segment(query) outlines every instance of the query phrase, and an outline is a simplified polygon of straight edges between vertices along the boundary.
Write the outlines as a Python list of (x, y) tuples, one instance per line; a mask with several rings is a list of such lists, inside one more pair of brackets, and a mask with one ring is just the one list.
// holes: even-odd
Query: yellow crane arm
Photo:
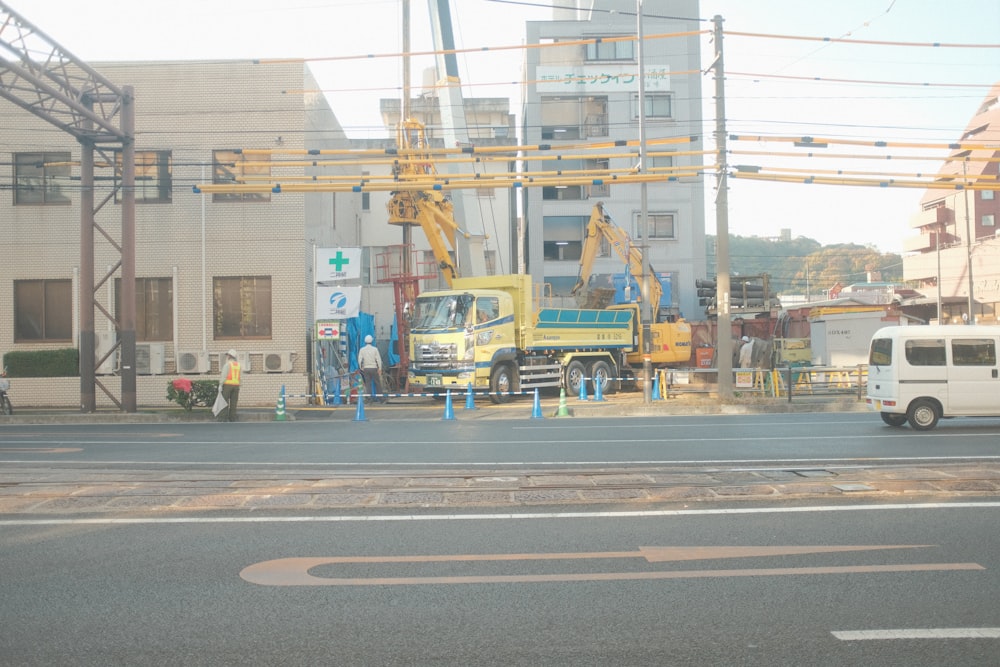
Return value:
[[(574, 295), (585, 287), (591, 275), (594, 261), (600, 248), (602, 239), (606, 241), (627, 266), (629, 274), (639, 280), (643, 274), (643, 260), (641, 250), (634, 244), (625, 230), (617, 226), (604, 211), (602, 202), (597, 202), (593, 208), (582, 248), (578, 281), (571, 291)], [(650, 300), (654, 307), (654, 317), (658, 311), (663, 289), (651, 266), (648, 267), (651, 275), (650, 286)]]

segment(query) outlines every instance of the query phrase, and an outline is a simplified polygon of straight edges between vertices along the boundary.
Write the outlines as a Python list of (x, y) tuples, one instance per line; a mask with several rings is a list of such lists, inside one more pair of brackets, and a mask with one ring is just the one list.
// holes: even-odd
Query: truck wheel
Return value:
[(592, 393), (596, 395), (597, 386), (600, 382), (602, 394), (607, 395), (614, 394), (618, 389), (618, 380), (613, 374), (613, 369), (610, 363), (603, 360), (597, 360), (591, 365), (590, 372), (591, 381), (590, 382)]
[(941, 416), (939, 407), (934, 401), (924, 398), (914, 400), (911, 404), (907, 412), (907, 419), (910, 425), (914, 430), (921, 431), (925, 431), (933, 429), (937, 424)]
[(580, 360), (574, 360), (569, 363), (565, 370), (565, 384), (567, 394), (574, 396), (579, 395), (581, 387), (586, 380), (586, 367)]
[(881, 412), (880, 415), (884, 423), (890, 426), (899, 427), (903, 426), (907, 420), (907, 416), (903, 414)]
[(494, 368), (491, 375), (490, 382), (490, 392), (489, 396), (491, 401), (496, 404), (506, 403), (511, 401), (514, 388), (516, 383), (511, 366), (506, 364), (502, 364)]

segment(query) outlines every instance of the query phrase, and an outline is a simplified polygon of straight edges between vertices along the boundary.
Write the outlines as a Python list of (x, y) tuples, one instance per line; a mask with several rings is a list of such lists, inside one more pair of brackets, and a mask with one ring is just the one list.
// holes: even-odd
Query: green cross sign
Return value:
[(349, 259), (343, 256), (342, 252), (338, 250), (335, 256), (329, 259), (328, 263), (335, 266), (335, 270), (339, 272), (344, 270), (344, 265), (348, 264), (351, 261)]

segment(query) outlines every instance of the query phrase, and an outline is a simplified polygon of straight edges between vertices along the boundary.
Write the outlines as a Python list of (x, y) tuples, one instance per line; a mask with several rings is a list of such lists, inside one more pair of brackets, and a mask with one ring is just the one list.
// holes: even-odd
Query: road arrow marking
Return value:
[(262, 585), (281, 586), (429, 584), (612, 580), (753, 576), (768, 576), (798, 574), (857, 573), (947, 570), (976, 570), (985, 568), (974, 563), (788, 568), (725, 570), (611, 573), (445, 577), (353, 578), (330, 578), (314, 576), (309, 571), (317, 567), (332, 565), (395, 563), (413, 564), (459, 562), (484, 562), (643, 558), (650, 563), (848, 552), (926, 548), (936, 545), (849, 545), (842, 546), (709, 547), (641, 547), (637, 551), (495, 554), (454, 554), (434, 555), (295, 557), (265, 561), (248, 566), (239, 575), (248, 582)]

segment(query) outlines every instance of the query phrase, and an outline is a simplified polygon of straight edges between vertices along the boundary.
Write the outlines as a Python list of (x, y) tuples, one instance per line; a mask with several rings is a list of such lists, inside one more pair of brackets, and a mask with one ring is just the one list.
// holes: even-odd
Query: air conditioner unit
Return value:
[[(237, 360), (243, 373), (250, 372), (251, 368), (250, 353), (243, 351), (237, 351)], [(220, 373), (227, 360), (226, 352), (220, 352), (218, 355)]]
[(136, 344), (136, 373), (142, 375), (161, 375), (165, 373), (165, 344), (161, 343), (146, 343), (142, 344)]
[(280, 372), (290, 372), (292, 369), (292, 357), (293, 353), (289, 351), (281, 352), (265, 352), (263, 355), (263, 368), (265, 372), (277, 373)]
[(177, 353), (176, 361), (177, 373), (182, 374), (194, 374), (209, 373), (211, 366), (210, 357), (208, 351), (182, 351)]
[[(115, 346), (117, 340), (115, 331), (111, 330), (101, 330), (95, 332), (95, 362), (100, 359), (110, 350)], [(117, 348), (95, 369), (95, 373), (99, 375), (111, 375), (117, 370), (118, 364), (118, 350)]]

